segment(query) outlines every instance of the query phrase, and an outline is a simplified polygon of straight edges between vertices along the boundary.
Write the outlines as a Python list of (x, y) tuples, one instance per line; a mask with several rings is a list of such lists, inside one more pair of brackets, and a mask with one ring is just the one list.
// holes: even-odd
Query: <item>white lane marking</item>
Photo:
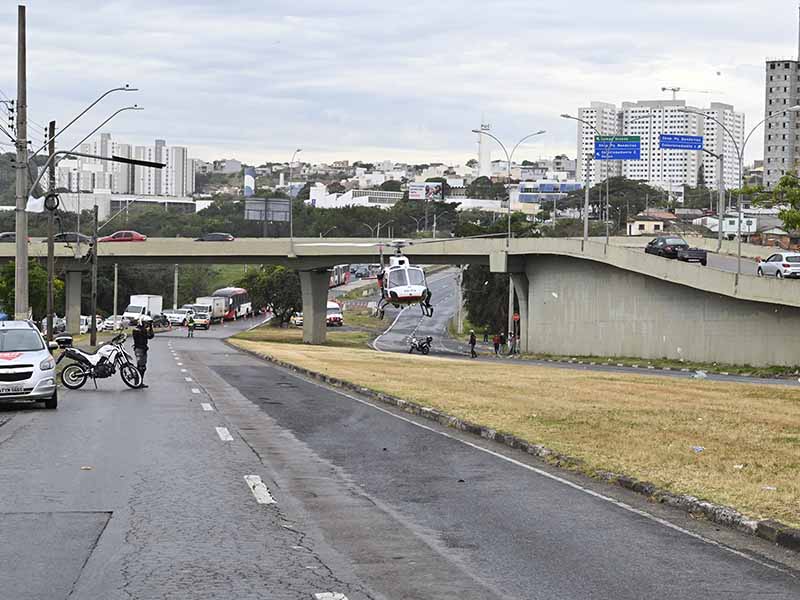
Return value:
[(276, 502), (270, 493), (266, 485), (261, 480), (260, 476), (254, 475), (245, 475), (244, 479), (259, 504), (275, 504)]
[(202, 406), (203, 411), (210, 412), (211, 412), (214, 410), (211, 404), (209, 403), (201, 403), (201, 408)]
[(377, 345), (378, 340), (389, 332), (395, 325), (403, 313), (406, 309), (405, 307), (400, 310), (391, 325), (372, 342), (372, 346), (375, 350), (379, 352), (383, 352)]
[(192, 382), (192, 378), (190, 377), (185, 377), (185, 381), (188, 382)]
[(177, 362), (177, 366), (183, 366), (183, 363), (179, 362)]
[(182, 369), (181, 367), (180, 372), (184, 373), (188, 372), (187, 369), (183, 368)]
[(628, 504), (597, 492), (538, 468), (492, 450), (480, 446), (474, 443), (455, 437), (447, 432), (438, 430), (434, 428), (397, 414), (387, 409), (344, 392), (290, 372), (291, 376), (323, 389), (333, 392), (410, 424), (438, 435), (445, 437), (492, 456), (582, 492), (593, 497), (607, 502), (627, 511), (720, 549), (764, 567), (783, 573), (792, 575), (791, 571), (763, 561), (721, 543), (685, 529), (666, 520), (636, 508)]
[(191, 389), (192, 393), (196, 394), (200, 394), (201, 392), (202, 391), (198, 388), (193, 388)]
[(317, 600), (348, 600), (344, 594), (336, 592), (323, 592), (321, 593), (315, 593), (314, 597)]
[(215, 427), (216, 431), (218, 435), (221, 440), (226, 442), (233, 441), (233, 438), (227, 428), (223, 427)]

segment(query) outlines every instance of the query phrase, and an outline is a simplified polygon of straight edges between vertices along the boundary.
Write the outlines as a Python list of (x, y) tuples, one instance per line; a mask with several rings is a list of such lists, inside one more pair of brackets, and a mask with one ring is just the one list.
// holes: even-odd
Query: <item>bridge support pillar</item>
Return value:
[(526, 273), (509, 273), (511, 278), (519, 307), (519, 313), (520, 319), (517, 326), (519, 333), (519, 351), (525, 353), (529, 351), (529, 331), (528, 327), (529, 297), (529, 281)]
[(327, 303), (330, 279), (330, 273), (326, 270), (315, 270), (313, 271), (299, 271), (303, 306), (303, 342), (307, 344), (323, 344), (326, 340)]
[(66, 333), (73, 335), (78, 335), (80, 331), (81, 301), (82, 291), (81, 285), (82, 281), (82, 271), (66, 271), (65, 280), (65, 303)]

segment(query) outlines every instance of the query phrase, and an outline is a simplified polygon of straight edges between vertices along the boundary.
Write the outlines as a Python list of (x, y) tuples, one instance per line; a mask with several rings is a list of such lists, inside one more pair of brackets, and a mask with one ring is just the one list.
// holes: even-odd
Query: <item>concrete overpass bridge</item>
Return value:
[[(420, 264), (486, 264), (495, 272), (510, 272), (520, 307), (522, 350), (543, 353), (678, 359), (760, 365), (795, 365), (800, 355), (800, 288), (790, 281), (769, 280), (710, 269), (648, 255), (639, 248), (562, 238), (514, 239), (507, 248), (505, 239), (463, 239), (409, 246), (404, 253)], [(304, 341), (321, 344), (325, 338), (325, 305), (328, 287), (327, 268), (337, 264), (378, 262), (378, 248), (315, 246), (321, 239), (241, 239), (231, 242), (198, 242), (188, 239), (149, 239), (144, 243), (113, 243), (99, 245), (99, 260), (106, 263), (131, 264), (283, 264), (300, 272), (304, 304)], [(79, 310), (81, 276), (87, 262), (68, 248), (58, 247), (59, 261), (67, 272), (68, 314)], [(31, 242), (31, 256), (42, 257), (47, 245)], [(13, 257), (13, 245), (0, 249), (0, 259)], [(366, 239), (328, 239), (324, 242), (365, 243)]]

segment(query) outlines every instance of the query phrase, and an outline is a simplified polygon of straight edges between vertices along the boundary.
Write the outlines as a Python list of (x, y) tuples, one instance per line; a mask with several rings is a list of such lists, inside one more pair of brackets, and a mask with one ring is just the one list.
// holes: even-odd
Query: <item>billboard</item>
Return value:
[(255, 182), (256, 180), (256, 173), (254, 167), (244, 167), (244, 173), (243, 194), (246, 199), (253, 196), (255, 192), (256, 186)]
[(443, 191), (442, 193), (443, 184), (439, 182), (427, 182), (423, 183), (409, 183), (408, 188), (409, 200), (442, 201), (443, 199)]
[(256, 199), (249, 199), (245, 201), (245, 220), (254, 221), (289, 222), (290, 200), (283, 198), (271, 198), (267, 199), (260, 198)]

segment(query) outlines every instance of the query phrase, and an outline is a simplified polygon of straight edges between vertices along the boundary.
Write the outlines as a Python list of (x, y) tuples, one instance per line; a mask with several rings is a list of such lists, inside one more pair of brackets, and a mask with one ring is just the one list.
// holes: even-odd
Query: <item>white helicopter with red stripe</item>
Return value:
[[(432, 295), (427, 283), (424, 270), (420, 267), (411, 265), (409, 258), (402, 253), (402, 248), (413, 244), (439, 242), (445, 240), (434, 240), (417, 242), (409, 240), (395, 240), (386, 242), (364, 243), (319, 243), (297, 244), (305, 246), (352, 247), (379, 247), (381, 259), (381, 270), (377, 277), (381, 298), (377, 310), (379, 317), (383, 319), (386, 306), (391, 305), (397, 308), (419, 304), (424, 316), (432, 317), (434, 308), (430, 302)], [(385, 265), (383, 250), (385, 246), (395, 248), (395, 253), (389, 257), (389, 265)]]

